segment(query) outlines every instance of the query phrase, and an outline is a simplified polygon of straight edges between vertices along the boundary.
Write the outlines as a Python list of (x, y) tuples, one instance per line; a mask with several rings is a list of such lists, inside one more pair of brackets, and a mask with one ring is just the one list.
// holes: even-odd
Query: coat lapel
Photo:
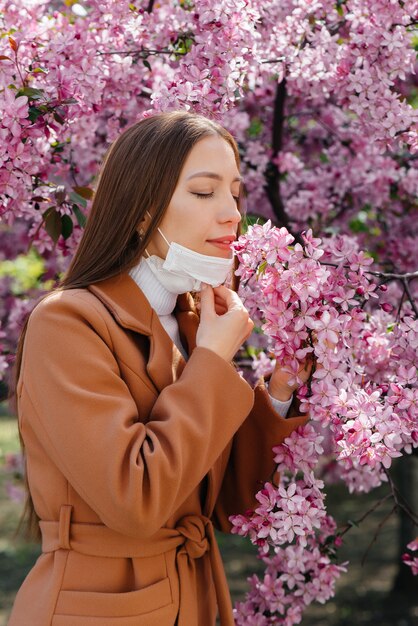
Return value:
[(174, 312), (179, 326), (180, 338), (190, 357), (190, 355), (196, 346), (196, 334), (199, 323), (199, 319), (192, 296), (188, 293), (179, 296), (177, 302), (176, 307)]
[[(160, 320), (142, 291), (128, 273), (125, 273), (91, 285), (87, 288), (101, 300), (121, 326), (149, 337), (150, 343), (149, 359), (147, 365), (147, 372), (158, 392), (168, 385), (177, 380), (184, 368), (185, 364), (184, 358), (161, 324)], [(183, 344), (190, 355), (196, 343), (196, 333), (199, 319), (195, 311), (193, 299), (189, 294), (184, 294), (179, 296), (174, 313), (178, 321), (180, 334)]]
[(154, 313), (151, 326), (150, 345), (150, 350), (149, 359), (147, 365), (147, 372), (159, 392), (160, 390), (176, 381), (181, 374), (185, 366), (185, 361), (182, 355), (161, 324), (156, 314)]

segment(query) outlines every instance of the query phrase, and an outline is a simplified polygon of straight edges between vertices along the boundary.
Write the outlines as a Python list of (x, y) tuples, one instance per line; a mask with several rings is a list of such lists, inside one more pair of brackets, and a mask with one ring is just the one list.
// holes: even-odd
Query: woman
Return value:
[[(237, 293), (222, 285), (232, 265), (230, 244), (236, 237), (241, 217), (239, 210), (240, 179), (238, 150), (232, 136), (216, 123), (196, 115), (178, 112), (149, 117), (129, 128), (113, 145), (104, 164), (85, 232), (62, 285), (34, 307), (22, 342), (17, 393), (20, 432), (25, 448), (32, 511), (37, 513), (42, 540), (42, 553), (17, 595), (8, 626), (214, 626), (218, 609), (222, 626), (233, 625), (231, 601), (212, 527), (229, 531), (228, 517), (254, 507), (254, 495), (274, 471), (271, 448), (307, 419), (303, 416), (284, 419), (274, 407), (285, 413), (292, 393), (286, 374), (277, 368), (271, 377), (269, 393), (262, 384), (254, 390), (238, 375), (230, 360), (254, 327)], [(200, 291), (200, 316), (189, 292)]]

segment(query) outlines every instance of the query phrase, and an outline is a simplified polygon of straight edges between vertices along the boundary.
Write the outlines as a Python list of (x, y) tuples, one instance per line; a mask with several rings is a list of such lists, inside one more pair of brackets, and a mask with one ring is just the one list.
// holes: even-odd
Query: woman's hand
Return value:
[[(283, 370), (281, 364), (276, 364), (275, 368), (271, 376), (268, 387), (270, 395), (282, 402), (288, 401), (294, 392), (299, 386), (298, 382), (291, 385), (290, 386), (289, 381), (294, 378), (294, 374)], [(308, 381), (312, 368), (312, 358), (308, 356), (302, 363), (298, 371), (298, 377), (304, 384)]]
[(200, 321), (196, 338), (196, 345), (210, 349), (229, 362), (234, 356), (243, 343), (249, 336), (254, 328), (254, 324), (237, 293), (223, 286), (213, 288), (208, 285), (204, 285), (200, 295)]

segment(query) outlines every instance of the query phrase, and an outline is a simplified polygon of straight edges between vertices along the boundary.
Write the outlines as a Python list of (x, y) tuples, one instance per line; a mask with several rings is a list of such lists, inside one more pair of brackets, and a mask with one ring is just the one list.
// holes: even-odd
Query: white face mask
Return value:
[(168, 252), (165, 260), (155, 255), (149, 255), (145, 260), (160, 282), (169, 292), (179, 294), (191, 291), (200, 291), (202, 281), (214, 287), (223, 284), (233, 265), (233, 258), (227, 259), (200, 254), (175, 242), (169, 243), (159, 228), (159, 232), (169, 246)]

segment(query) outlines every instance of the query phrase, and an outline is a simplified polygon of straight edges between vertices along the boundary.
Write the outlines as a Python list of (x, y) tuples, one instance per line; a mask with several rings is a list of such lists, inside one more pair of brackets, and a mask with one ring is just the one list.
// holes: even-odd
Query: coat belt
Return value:
[(117, 557), (131, 558), (156, 556), (176, 548), (176, 561), (180, 585), (180, 600), (178, 620), (178, 626), (188, 626), (198, 623), (197, 606), (182, 600), (182, 590), (193, 589), (195, 567), (194, 560), (208, 553), (210, 560), (218, 607), (221, 626), (234, 626), (231, 600), (222, 561), (211, 520), (203, 515), (186, 515), (179, 520), (174, 528), (163, 527), (151, 537), (144, 540), (120, 534), (103, 525), (71, 522), (72, 505), (61, 505), (59, 521), (40, 521), (40, 528), (42, 535), (42, 552), (51, 552), (62, 549), (69, 550), (92, 556)]

